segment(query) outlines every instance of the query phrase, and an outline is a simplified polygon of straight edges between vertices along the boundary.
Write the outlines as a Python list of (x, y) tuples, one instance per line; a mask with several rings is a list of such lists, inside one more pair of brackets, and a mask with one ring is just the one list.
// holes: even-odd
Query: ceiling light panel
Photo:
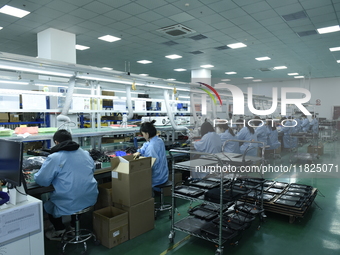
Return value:
[(243, 77), (243, 79), (254, 79), (254, 77)]
[(230, 72), (225, 72), (225, 74), (230, 75), (237, 74), (237, 72), (232, 71)]
[(289, 76), (292, 76), (299, 75), (299, 73), (288, 73)]
[(199, 67), (206, 68), (211, 68), (215, 66), (208, 64), (206, 65), (202, 65)]
[(165, 56), (167, 58), (171, 59), (175, 59), (182, 58), (182, 56), (174, 54)]
[(273, 68), (275, 70), (287, 69), (287, 67), (285, 66), (278, 66)]
[(294, 76), (294, 78), (299, 79), (304, 78), (304, 76)]
[(2, 13), (13, 16), (20, 18), (21, 18), (29, 14), (30, 12), (17, 8), (7, 5), (4, 6), (0, 9), (0, 13)]
[(104, 35), (106, 36), (98, 37), (98, 39), (109, 42), (112, 42), (117, 41), (122, 39), (114, 36), (108, 35)]
[(137, 63), (146, 64), (152, 63), (152, 61), (146, 60), (139, 60), (141, 61), (137, 61)]
[(108, 70), (113, 70), (113, 68), (105, 67), (104, 67), (101, 69)]
[(248, 46), (242, 43), (235, 43), (233, 44), (228, 44), (227, 46), (230, 48), (234, 49), (246, 47)]
[(268, 60), (272, 59), (268, 57), (266, 55), (265, 57), (262, 57), (254, 58), (258, 61), (262, 61)]
[(263, 80), (259, 79), (254, 79), (253, 82), (261, 82)]
[(340, 47), (332, 47), (334, 48), (329, 48), (329, 49), (331, 52), (336, 51), (340, 51)]
[(338, 25), (334, 26), (333, 26), (321, 28), (317, 29), (318, 33), (321, 34), (330, 33), (340, 31), (340, 26)]
[(174, 71), (183, 72), (181, 71), (186, 71), (186, 69), (180, 68), (176, 69), (174, 69)]
[(77, 44), (75, 47), (77, 50), (86, 50), (90, 48), (91, 47), (80, 45)]
[(337, 60), (337, 63), (340, 63), (340, 60)]

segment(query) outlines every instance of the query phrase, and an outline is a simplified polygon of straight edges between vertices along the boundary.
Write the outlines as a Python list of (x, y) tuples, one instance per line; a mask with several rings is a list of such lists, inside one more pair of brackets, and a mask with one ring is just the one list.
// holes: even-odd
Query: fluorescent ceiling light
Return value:
[(177, 79), (171, 78), (169, 79), (165, 79), (168, 81), (175, 81)]
[(278, 66), (273, 68), (274, 70), (287, 69), (287, 67), (285, 66)]
[(331, 52), (336, 51), (340, 51), (340, 47), (332, 47), (334, 48), (329, 48), (329, 49)]
[(42, 74), (49, 75), (67, 77), (72, 77), (74, 74), (70, 72), (70, 73), (59, 72), (51, 71), (40, 69), (29, 68), (17, 66), (11, 65), (6, 65), (0, 64), (0, 69), (12, 70), (17, 71), (21, 71), (25, 72)]
[(337, 63), (340, 63), (340, 60), (337, 60)]
[(179, 71), (177, 72), (186, 71), (186, 69), (180, 68), (178, 69), (174, 69), (174, 71)]
[(329, 33), (334, 32), (340, 31), (340, 26), (338, 25), (334, 26), (333, 26), (321, 28), (317, 29), (318, 33), (321, 34)]
[(304, 78), (304, 76), (294, 76), (294, 78), (301, 79), (299, 78)]
[(108, 70), (113, 70), (113, 68), (105, 67), (104, 67), (101, 69)]
[(245, 47), (246, 47), (248, 46), (242, 43), (235, 43), (233, 44), (228, 44), (227, 46), (233, 49)]
[(4, 27), (0, 27), (0, 30), (4, 29), (2, 28)]
[(56, 85), (41, 83), (34, 83), (35, 86), (40, 86), (53, 87), (57, 87), (66, 88), (69, 86), (65, 85)]
[(254, 79), (254, 77), (243, 77), (243, 79)]
[(80, 45), (77, 44), (75, 47), (77, 50), (85, 50), (90, 48), (91, 47)]
[[(92, 80), (108, 82), (124, 84), (130, 84), (130, 85), (134, 82), (132, 81), (111, 79), (109, 78), (101, 77), (86, 75), (77, 74), (77, 78), (88, 80)], [(144, 86), (144, 84), (140, 83), (135, 83), (135, 85), (139, 85)]]
[(181, 98), (190, 99), (190, 96), (178, 96), (178, 98)]
[(267, 57), (262, 57), (254, 58), (258, 61), (263, 61), (272, 59), (270, 58), (266, 56)]
[(230, 72), (226, 72), (224, 73), (228, 75), (237, 74), (237, 72), (232, 72), (234, 71)]
[(138, 75), (145, 76), (149, 76), (149, 74), (140, 74)]
[(137, 61), (137, 63), (146, 64), (152, 63), (152, 61), (146, 60), (139, 60), (141, 61)]
[(0, 83), (9, 84), (24, 85), (28, 85), (29, 83), (30, 82), (17, 81), (13, 81), (7, 80), (9, 81), (5, 80), (0, 80)]
[(263, 80), (259, 79), (255, 79), (255, 80), (252, 81), (254, 82), (261, 82)]
[(182, 58), (182, 56), (174, 54), (172, 55), (168, 55), (164, 57), (171, 59), (175, 59)]
[(145, 85), (148, 87), (158, 88), (165, 89), (174, 89), (174, 87), (161, 86), (155, 85)]
[(0, 10), (0, 13), (2, 13), (6, 14), (20, 18), (21, 18), (29, 14), (30, 12), (20, 9), (7, 5), (3, 6)]
[(181, 91), (192, 91), (190, 89), (176, 88), (176, 90)]
[(221, 79), (221, 81), (230, 81), (230, 79)]
[(117, 41), (122, 39), (114, 36), (108, 35), (104, 35), (106, 36), (98, 37), (98, 39), (103, 40), (108, 42), (112, 42)]
[(74, 87), (74, 89), (85, 90), (93, 90), (91, 88), (79, 87)]
[(206, 68), (211, 68), (215, 66), (208, 64), (206, 65), (202, 65), (199, 67)]
[(288, 73), (289, 76), (294, 76), (300, 74), (298, 73)]

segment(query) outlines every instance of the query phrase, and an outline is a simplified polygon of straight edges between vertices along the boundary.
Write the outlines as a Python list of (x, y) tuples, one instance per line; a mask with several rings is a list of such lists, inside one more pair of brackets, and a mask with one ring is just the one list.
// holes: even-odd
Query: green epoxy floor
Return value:
[[(269, 179), (278, 181), (311, 185), (319, 190), (318, 196), (304, 218), (298, 219), (293, 223), (289, 224), (289, 217), (268, 212), (266, 220), (258, 231), (259, 220), (255, 220), (250, 228), (245, 231), (237, 245), (224, 244), (224, 254), (243, 255), (247, 254), (256, 255), (303, 255), (307, 254), (317, 255), (321, 254), (336, 255), (340, 254), (340, 173), (324, 174), (318, 174), (314, 173), (306, 174), (295, 173), (291, 174), (279, 173)], [(111, 249), (101, 246), (94, 246), (92, 242), (88, 242), (88, 254), (99, 255), (117, 254), (122, 255), (161, 255), (170, 254), (183, 255), (198, 254), (202, 255), (215, 254), (216, 248), (214, 244), (198, 238), (189, 236), (181, 232), (176, 232), (174, 244), (169, 244), (170, 221), (167, 212), (163, 212), (156, 220), (154, 229), (144, 234)], [(324, 154), (314, 164), (340, 164), (340, 141), (324, 143)], [(59, 254), (60, 250), (57, 242), (45, 240), (45, 255), (52, 255)], [(277, 165), (289, 165), (293, 154), (286, 152), (281, 152), (282, 159), (268, 162)], [(66, 248), (66, 254), (80, 254), (82, 246), (74, 245)], [(188, 208), (188, 203), (183, 202), (177, 206), (183, 216)], [(83, 221), (84, 225), (91, 226), (91, 214)], [(299, 148), (299, 152), (306, 152), (306, 145)], [(292, 162), (298, 164), (301, 162)]]

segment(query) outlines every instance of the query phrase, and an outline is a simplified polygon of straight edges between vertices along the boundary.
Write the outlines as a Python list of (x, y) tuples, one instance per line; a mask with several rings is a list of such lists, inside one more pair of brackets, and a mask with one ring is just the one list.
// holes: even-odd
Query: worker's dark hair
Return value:
[(157, 132), (157, 131), (153, 124), (157, 121), (155, 120), (150, 121), (152, 122), (145, 122), (141, 124), (140, 128), (140, 132), (148, 133), (149, 134), (149, 138), (151, 138), (155, 136), (156, 136)]
[(245, 122), (245, 126), (247, 127), (251, 134), (254, 134), (255, 132), (253, 127), (249, 126), (248, 121), (250, 120), (246, 120)]
[(276, 130), (276, 124), (272, 122), (272, 119), (268, 119), (267, 122), (267, 126), (272, 130)]
[(254, 119), (256, 120), (253, 121), (254, 125), (259, 126), (262, 122), (260, 117), (259, 116), (255, 116)]
[(227, 123), (223, 123), (225, 124), (218, 124), (217, 127), (219, 127), (219, 128), (224, 130), (228, 130), (229, 132), (232, 136), (236, 136), (235, 135), (233, 131), (233, 129), (231, 129)]
[(201, 135), (202, 137), (209, 132), (215, 132), (215, 130), (211, 123), (207, 121), (205, 121), (201, 126), (201, 131), (200, 129)]
[(53, 141), (56, 141), (60, 143), (68, 140), (72, 140), (72, 137), (71, 133), (66, 130), (62, 129), (57, 131), (56, 131), (53, 137)]

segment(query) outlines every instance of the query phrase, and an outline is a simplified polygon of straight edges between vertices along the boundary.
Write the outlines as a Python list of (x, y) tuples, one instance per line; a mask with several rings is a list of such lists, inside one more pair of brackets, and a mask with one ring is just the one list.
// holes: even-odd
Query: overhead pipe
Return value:
[(174, 119), (174, 115), (171, 109), (169, 101), (169, 95), (168, 90), (164, 90), (164, 100), (168, 116), (169, 119), (172, 126), (174, 130), (182, 130), (180, 131), (187, 130), (185, 131), (189, 132), (189, 129), (187, 127), (181, 126), (181, 127), (176, 124)]

